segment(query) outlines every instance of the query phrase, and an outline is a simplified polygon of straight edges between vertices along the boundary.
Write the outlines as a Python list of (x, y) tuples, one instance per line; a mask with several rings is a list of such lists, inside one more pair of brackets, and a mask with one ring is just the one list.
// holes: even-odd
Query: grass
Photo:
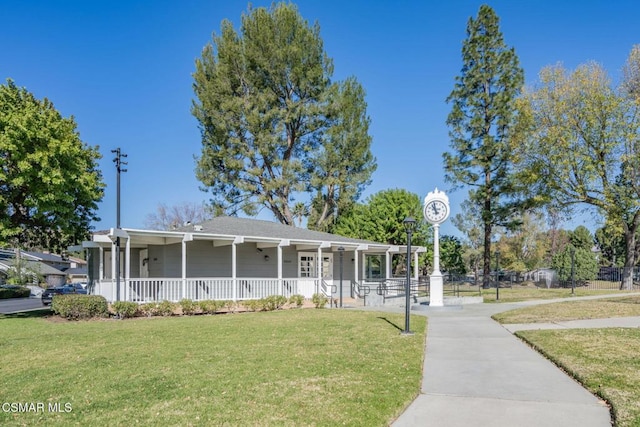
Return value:
[[(640, 360), (637, 356), (640, 352), (640, 328), (604, 328), (602, 329), (577, 329), (522, 331), (515, 333), (583, 384), (589, 390), (611, 404), (615, 425), (619, 427), (640, 426)], [(596, 300), (571, 301), (527, 307), (494, 315), (493, 318), (501, 323), (536, 323), (613, 317), (640, 316), (640, 296), (630, 295), (620, 297)]]
[(525, 323), (542, 323), (614, 317), (619, 317), (640, 316), (640, 295), (593, 300), (570, 301), (552, 304), (546, 304), (534, 306), (508, 311), (494, 315), (493, 318), (499, 322), (504, 324)]
[(483, 289), (482, 293), (485, 303), (505, 303), (518, 302), (536, 299), (549, 299), (577, 297), (611, 294), (623, 294), (630, 291), (623, 291), (608, 289), (604, 289), (592, 290), (584, 288), (576, 288), (573, 296), (571, 292), (571, 288), (540, 288), (533, 286), (520, 286), (516, 285), (511, 288), (499, 288), (499, 300), (496, 302), (496, 288), (487, 289)]
[(568, 330), (522, 331), (517, 334), (583, 384), (589, 390), (611, 404), (615, 427), (640, 426), (640, 358), (640, 330), (636, 328), (612, 328), (610, 329), (578, 329)]
[(0, 411), (0, 425), (75, 425), (110, 426), (139, 424), (151, 426), (180, 425), (342, 425), (383, 426), (397, 417), (419, 392), (427, 320), (419, 315), (412, 318), (413, 337), (399, 335), (405, 320), (402, 315), (344, 310), (305, 309), (245, 314), (79, 322), (51, 321), (44, 318), (6, 318), (0, 321), (0, 375), (2, 379), (0, 402), (43, 403), (48, 410), (48, 403), (69, 404), (72, 410), (66, 413), (52, 413), (47, 410), (34, 413)]

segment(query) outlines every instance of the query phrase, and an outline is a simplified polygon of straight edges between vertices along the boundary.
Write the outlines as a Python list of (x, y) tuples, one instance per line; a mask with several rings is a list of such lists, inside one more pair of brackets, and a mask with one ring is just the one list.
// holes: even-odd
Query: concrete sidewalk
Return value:
[(549, 426), (578, 427), (604, 427), (612, 425), (609, 410), (606, 404), (594, 396), (550, 362), (522, 342), (501, 325), (489, 318), (492, 314), (532, 304), (528, 302), (509, 304), (487, 304), (467, 305), (457, 310), (435, 308), (412, 314), (426, 314), (429, 318), (421, 394), (392, 425), (396, 427), (413, 426), (469, 427), (474, 426), (509, 427)]

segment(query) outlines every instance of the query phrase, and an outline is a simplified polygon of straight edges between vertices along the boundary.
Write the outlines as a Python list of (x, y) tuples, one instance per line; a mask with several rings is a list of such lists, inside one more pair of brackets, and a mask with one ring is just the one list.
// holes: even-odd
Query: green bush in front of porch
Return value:
[[(130, 425), (260, 425), (264, 426), (309, 425), (385, 426), (390, 424), (419, 393), (426, 331), (426, 317), (412, 316), (413, 337), (400, 335), (405, 316), (400, 314), (346, 310), (281, 310), (248, 315), (218, 316), (188, 316), (101, 322), (51, 322), (44, 318), (5, 318), (0, 323), (3, 350), (0, 354), (0, 366), (4, 367), (0, 401), (70, 403), (71, 412), (49, 413), (0, 413), (0, 426), (15, 426), (45, 424), (49, 426), (87, 425), (95, 426)], [(29, 354), (30, 364), (14, 363), (16, 354)], [(47, 366), (46, 371), (32, 366)]]

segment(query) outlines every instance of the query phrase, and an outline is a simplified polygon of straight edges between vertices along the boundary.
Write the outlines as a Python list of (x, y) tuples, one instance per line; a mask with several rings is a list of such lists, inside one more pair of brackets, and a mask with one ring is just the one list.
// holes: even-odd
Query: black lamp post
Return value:
[(343, 261), (344, 247), (340, 246), (337, 250), (339, 251), (340, 257), (340, 308), (344, 307), (343, 306)]
[(496, 301), (500, 300), (499, 299), (499, 284), (500, 286), (499, 279), (499, 262), (500, 252), (498, 249), (496, 252)]
[(411, 279), (411, 238), (416, 226), (416, 220), (411, 217), (406, 217), (403, 223), (407, 236), (407, 256), (406, 279), (406, 288), (405, 290), (406, 294), (405, 307), (405, 329), (401, 334), (408, 335), (413, 334), (410, 330), (410, 301)]

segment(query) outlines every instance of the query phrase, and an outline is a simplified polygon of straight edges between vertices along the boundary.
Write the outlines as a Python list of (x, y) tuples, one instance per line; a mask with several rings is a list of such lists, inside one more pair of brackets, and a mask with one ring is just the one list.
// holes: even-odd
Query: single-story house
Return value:
[[(28, 251), (21, 250), (20, 254), (22, 265), (33, 274), (33, 284), (39, 284), (43, 282), (49, 287), (53, 287), (62, 285), (69, 281), (74, 282), (87, 282), (87, 274), (86, 261), (78, 258), (63, 256), (44, 252)], [(12, 249), (0, 249), (0, 271), (6, 278), (6, 273), (16, 264), (16, 250)]]
[[(257, 299), (276, 294), (286, 295), (300, 294), (308, 298), (319, 292), (357, 298), (364, 287), (391, 276), (391, 261), (394, 254), (406, 254), (406, 247), (368, 241), (288, 226), (268, 221), (224, 216), (215, 218), (201, 224), (187, 225), (177, 230), (163, 231), (123, 228), (93, 233), (92, 240), (82, 243), (87, 253), (90, 292), (104, 296), (110, 301), (124, 300), (141, 302), (166, 300), (175, 301), (185, 298), (195, 300), (232, 300)], [(418, 253), (426, 251), (425, 247), (413, 246), (412, 251), (415, 257), (413, 277), (418, 278), (417, 259)], [(116, 248), (120, 246), (119, 266), (120, 278), (116, 278)]]

